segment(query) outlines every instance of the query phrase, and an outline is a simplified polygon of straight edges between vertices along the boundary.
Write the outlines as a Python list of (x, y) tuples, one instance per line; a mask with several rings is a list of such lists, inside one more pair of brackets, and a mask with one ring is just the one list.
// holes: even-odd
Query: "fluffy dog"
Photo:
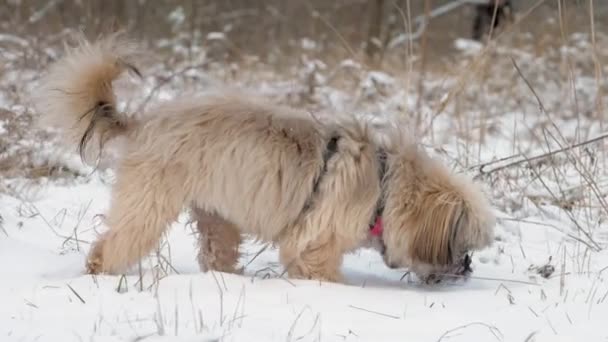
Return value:
[(291, 108), (272, 105), (258, 99), (228, 92), (176, 99), (163, 103), (137, 119), (118, 110), (112, 82), (126, 71), (133, 71), (138, 49), (114, 35), (92, 43), (83, 41), (53, 65), (42, 83), (36, 102), (44, 124), (61, 129), (68, 144), (77, 148), (85, 162), (94, 163), (96, 157), (104, 152), (105, 143), (117, 143), (119, 154), (116, 169), (117, 179), (112, 188), (111, 205), (106, 217), (109, 228), (92, 247), (86, 265), (89, 273), (119, 273), (125, 271), (156, 247), (162, 234), (184, 208), (193, 208), (201, 231), (201, 256), (215, 256), (201, 261), (202, 268), (235, 271), (241, 233), (253, 235), (260, 240), (272, 242), (280, 248), (280, 259), (291, 277), (341, 282), (340, 266), (344, 254), (362, 246), (370, 239), (370, 226), (381, 241), (385, 263), (395, 267), (408, 267), (423, 277), (453, 272), (467, 273), (470, 260), (465, 253), (491, 245), (493, 237), (494, 218), (483, 194), (474, 183), (458, 175), (451, 174), (445, 166), (428, 156), (397, 129), (386, 129), (384, 141), (370, 125), (351, 116), (335, 120), (323, 120)]

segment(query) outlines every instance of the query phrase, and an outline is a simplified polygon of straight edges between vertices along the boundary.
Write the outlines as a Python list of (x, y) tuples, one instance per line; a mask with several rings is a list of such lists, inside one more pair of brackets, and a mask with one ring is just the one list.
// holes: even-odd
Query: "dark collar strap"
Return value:
[(301, 216), (310, 209), (314, 197), (318, 191), (321, 181), (323, 177), (327, 172), (327, 167), (330, 160), (338, 151), (338, 143), (340, 139), (340, 135), (332, 135), (328, 141), (322, 155), (323, 161), (323, 165), (322, 170), (316, 178), (315, 178), (312, 191), (308, 197), (301, 211), (300, 217)]
[(379, 165), (379, 174), (378, 174), (380, 185), (380, 193), (373, 216), (370, 222), (370, 230), (373, 229), (378, 219), (381, 218), (384, 210), (384, 202), (385, 198), (384, 189), (384, 179), (386, 175), (387, 171), (387, 152), (383, 149), (379, 149), (377, 153), (377, 158)]
[(327, 166), (330, 159), (337, 153), (338, 149), (338, 142), (341, 137), (337, 135), (333, 135), (329, 140), (323, 153), (323, 168), (321, 173), (316, 178), (313, 186), (313, 190), (311, 194), (311, 198), (317, 192), (322, 178), (327, 172)]
[[(341, 137), (338, 135), (332, 135), (328, 141), (322, 155), (323, 161), (323, 165), (322, 170), (315, 179), (313, 184), (313, 188), (302, 209), (300, 215), (301, 216), (307, 212), (310, 208), (314, 197), (318, 191), (322, 178), (327, 172), (328, 163), (331, 159), (338, 151), (338, 143)], [(380, 183), (381, 192), (376, 204), (376, 208), (370, 223), (370, 230), (373, 229), (375, 224), (380, 217), (381, 219), (384, 209), (384, 179), (386, 175), (388, 166), (387, 165), (387, 154), (385, 150), (379, 149), (377, 153), (377, 158), (379, 165), (378, 175)]]

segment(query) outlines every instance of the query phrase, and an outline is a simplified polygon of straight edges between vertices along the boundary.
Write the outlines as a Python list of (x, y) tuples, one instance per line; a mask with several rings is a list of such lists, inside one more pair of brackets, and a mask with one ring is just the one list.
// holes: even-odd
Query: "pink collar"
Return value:
[(381, 236), (383, 232), (383, 225), (381, 216), (378, 216), (373, 226), (370, 230), (371, 235), (374, 236)]

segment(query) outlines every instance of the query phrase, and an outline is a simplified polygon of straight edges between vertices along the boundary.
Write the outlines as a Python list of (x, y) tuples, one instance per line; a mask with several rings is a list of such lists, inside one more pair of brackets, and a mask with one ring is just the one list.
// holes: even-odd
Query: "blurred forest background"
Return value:
[[(0, 0), (0, 29), (4, 32), (24, 36), (59, 37), (68, 30), (81, 30), (90, 37), (118, 29), (124, 29), (134, 37), (148, 41), (179, 38), (188, 46), (204, 45), (212, 38), (209, 33), (223, 33), (229, 43), (222, 57), (232, 60), (247, 55), (255, 55), (266, 60), (290, 63), (290, 58), (298, 58), (302, 49), (312, 50), (323, 59), (340, 59), (361, 53), (372, 55), (375, 63), (382, 62), (394, 65), (404, 61), (403, 52), (407, 41), (398, 39), (417, 28), (416, 18), (458, 0), (204, 0), (47, 0)], [(559, 41), (560, 34), (581, 29), (588, 30), (591, 6), (596, 20), (604, 25), (608, 19), (608, 1), (554, 0), (547, 1), (511, 0), (515, 16), (526, 14), (518, 24), (517, 30), (532, 35), (540, 45), (546, 40)], [(453, 51), (453, 39), (464, 37), (470, 39), (475, 15), (474, 1), (431, 19), (423, 37), (414, 40), (414, 53), (421, 53), (421, 49), (430, 51), (426, 57), (433, 59), (449, 56)], [(302, 43), (303, 39), (314, 43), (314, 49), (311, 44)], [(0, 46), (8, 43), (0, 38)]]
[[(510, 18), (501, 18), (499, 27), (483, 26), (485, 36), (474, 41), (473, 27), (479, 9), (473, 1), (436, 16), (436, 12), (461, 2), (456, 0), (118, 0), (0, 0), (0, 109), (0, 120), (6, 121), (4, 133), (0, 133), (0, 175), (34, 177), (65, 174), (66, 163), (40, 156), (29, 140), (39, 141), (42, 133), (29, 129), (32, 119), (28, 98), (48, 64), (62, 55), (64, 45), (75, 32), (82, 32), (90, 38), (122, 29), (131, 37), (142, 41), (150, 52), (144, 68), (145, 82), (139, 84), (144, 104), (174, 96), (186, 90), (202, 90), (212, 84), (211, 79), (255, 89), (277, 100), (311, 110), (338, 110), (386, 115), (405, 115), (424, 143), (434, 146), (457, 166), (468, 170), (509, 155), (521, 158), (521, 152), (532, 155), (586, 141), (604, 132), (608, 63), (608, 0), (511, 0)], [(420, 32), (420, 23), (429, 15), (428, 25)], [(549, 140), (546, 130), (552, 127), (558, 129)], [(544, 110), (550, 117), (539, 111), (539, 98)], [(599, 159), (581, 155), (594, 163)]]

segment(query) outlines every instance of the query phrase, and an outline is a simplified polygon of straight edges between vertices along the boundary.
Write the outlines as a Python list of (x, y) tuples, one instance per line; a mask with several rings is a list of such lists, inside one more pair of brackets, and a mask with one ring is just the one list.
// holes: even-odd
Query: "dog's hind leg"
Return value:
[(175, 221), (181, 210), (185, 201), (185, 192), (183, 188), (184, 170), (177, 167), (168, 167), (152, 169), (149, 163), (138, 163), (130, 161), (118, 169), (117, 176), (117, 181), (113, 188), (111, 205), (106, 222), (110, 229), (92, 246), (87, 262), (87, 272), (94, 274), (104, 272), (115, 274), (124, 272), (156, 247), (163, 233), (171, 223)]
[(193, 220), (197, 221), (197, 228), (199, 235), (199, 245), (198, 260), (201, 271), (206, 272), (210, 270), (231, 273), (240, 273), (243, 271), (237, 269), (238, 260), (240, 255), (239, 248), (241, 241), (241, 236), (240, 231), (236, 225), (228, 221), (216, 213), (208, 212), (199, 208), (193, 208), (192, 213)]

